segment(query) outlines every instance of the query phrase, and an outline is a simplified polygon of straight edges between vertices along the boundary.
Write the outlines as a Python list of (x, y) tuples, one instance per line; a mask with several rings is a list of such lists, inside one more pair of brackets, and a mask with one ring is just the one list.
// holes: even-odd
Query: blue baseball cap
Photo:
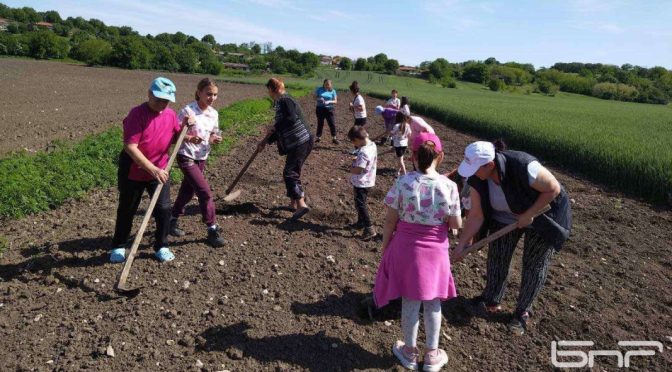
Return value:
[(161, 99), (165, 99), (175, 103), (175, 97), (176, 87), (174, 83), (170, 80), (164, 77), (158, 77), (153, 80), (150, 86), (150, 90), (155, 97)]

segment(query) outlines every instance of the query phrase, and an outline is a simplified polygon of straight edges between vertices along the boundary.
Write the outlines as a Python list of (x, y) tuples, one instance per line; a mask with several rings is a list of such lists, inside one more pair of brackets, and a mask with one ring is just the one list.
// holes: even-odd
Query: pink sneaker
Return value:
[[(407, 348), (403, 342), (399, 340), (397, 340), (392, 348), (393, 353), (399, 360), (404, 367), (410, 370), (417, 370), (418, 368), (417, 359), (418, 361), (418, 352), (417, 348)], [(410, 353), (408, 349), (411, 349)]]
[(445, 351), (441, 349), (436, 349), (436, 350), (425, 353), (423, 367), (423, 371), (434, 372), (440, 371), (443, 366), (447, 364), (448, 360), (448, 357)]

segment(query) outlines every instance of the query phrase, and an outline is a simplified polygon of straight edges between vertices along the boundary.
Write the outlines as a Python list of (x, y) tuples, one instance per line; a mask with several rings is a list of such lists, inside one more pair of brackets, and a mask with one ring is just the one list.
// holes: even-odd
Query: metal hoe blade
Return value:
[(240, 196), (241, 192), (239, 189), (228, 194), (223, 198), (225, 202), (230, 202), (236, 199)]

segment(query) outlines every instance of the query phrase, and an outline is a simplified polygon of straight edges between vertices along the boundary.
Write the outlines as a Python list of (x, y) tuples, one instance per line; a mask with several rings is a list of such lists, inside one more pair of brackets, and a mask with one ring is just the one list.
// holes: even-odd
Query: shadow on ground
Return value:
[(261, 363), (271, 363), (280, 361), (315, 371), (365, 369), (374, 368), (389, 370), (393, 365), (391, 358), (372, 353), (353, 343), (346, 343), (337, 338), (327, 336), (323, 331), (313, 334), (293, 334), (274, 336), (268, 336), (260, 338), (251, 337), (247, 334), (251, 327), (246, 323), (242, 322), (227, 326), (217, 326), (209, 328), (200, 334), (202, 342), (196, 347), (202, 351), (222, 351), (228, 354), (237, 353), (244, 358), (252, 358)]

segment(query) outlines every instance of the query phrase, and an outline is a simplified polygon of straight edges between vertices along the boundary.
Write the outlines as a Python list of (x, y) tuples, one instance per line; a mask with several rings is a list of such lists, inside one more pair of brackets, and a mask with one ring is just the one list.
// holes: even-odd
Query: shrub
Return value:
[(604, 82), (596, 84), (593, 88), (592, 95), (599, 98), (613, 100), (631, 101), (635, 101), (639, 95), (639, 91), (634, 87), (624, 84), (619, 84)]
[(42, 59), (58, 59), (65, 58), (68, 53), (69, 45), (67, 39), (57, 36), (53, 32), (44, 30), (46, 31), (39, 31), (28, 34), (28, 46), (29, 50), (28, 55), (35, 58)]
[(559, 90), (559, 86), (546, 79), (538, 79), (536, 83), (536, 87), (535, 91), (549, 96), (555, 96), (555, 95)]
[(505, 89), (506, 85), (503, 81), (498, 78), (491, 78), (488, 83), (488, 86), (491, 91), (500, 91)]
[(150, 67), (151, 56), (149, 51), (142, 41), (138, 37), (130, 36), (123, 37), (113, 43), (112, 49), (112, 53), (110, 56), (110, 61), (111, 65), (118, 67), (130, 69), (142, 69)]
[(457, 85), (455, 79), (450, 76), (445, 76), (440, 82), (441, 86), (445, 88), (457, 88)]
[(75, 46), (71, 51), (70, 56), (75, 59), (86, 63), (89, 65), (103, 65), (107, 63), (109, 58), (112, 53), (112, 45), (106, 41), (99, 39), (89, 39)]
[(492, 65), (489, 74), (490, 78), (495, 78), (503, 81), (507, 85), (513, 85), (520, 86), (530, 82), (532, 78), (532, 75), (523, 69), (499, 65)]
[(488, 70), (488, 65), (478, 62), (471, 62), (464, 66), (462, 73), (462, 80), (483, 84), (486, 80), (487, 81), (489, 73)]

